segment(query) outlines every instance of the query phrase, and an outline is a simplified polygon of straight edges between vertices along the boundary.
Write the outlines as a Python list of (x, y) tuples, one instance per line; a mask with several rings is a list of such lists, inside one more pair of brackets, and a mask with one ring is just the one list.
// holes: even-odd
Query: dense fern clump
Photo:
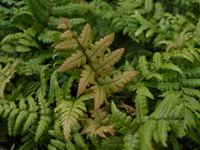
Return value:
[[(0, 113), (0, 142), (5, 148), (24, 150), (32, 149), (65, 150), (87, 150), (91, 149), (106, 150), (152, 150), (157, 149), (176, 150), (191, 149), (196, 150), (200, 149), (200, 100), (200, 66), (200, 46), (199, 42), (200, 38), (199, 1), (171, 0), (119, 0), (115, 1), (101, 0), (93, 0), (89, 2), (84, 0), (19, 0), (1, 0), (0, 5)], [(10, 138), (21, 141), (12, 143)]]

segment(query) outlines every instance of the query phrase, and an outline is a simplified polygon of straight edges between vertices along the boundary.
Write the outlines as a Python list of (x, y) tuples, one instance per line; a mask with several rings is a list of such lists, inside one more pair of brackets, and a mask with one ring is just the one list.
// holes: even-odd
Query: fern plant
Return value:
[[(199, 99), (200, 95), (199, 88), (199, 39), (200, 35), (199, 30), (200, 24), (199, 17), (198, 0), (193, 1), (177, 0), (159, 0), (155, 1), (149, 0), (124, 0), (112, 1), (94, 0), (90, 2), (82, 0), (65, 0), (61, 1), (53, 0), (2, 0), (0, 8), (0, 84), (0, 141), (9, 140), (4, 144), (6, 148), (25, 150), (31, 149), (68, 150), (94, 149), (103, 150), (114, 149), (112, 150), (164, 149), (168, 150), (199, 149), (200, 142), (199, 115), (200, 108)], [(16, 144), (7, 146), (11, 139), (20, 139), (20, 145)], [(60, 21), (60, 15), (69, 18)]]

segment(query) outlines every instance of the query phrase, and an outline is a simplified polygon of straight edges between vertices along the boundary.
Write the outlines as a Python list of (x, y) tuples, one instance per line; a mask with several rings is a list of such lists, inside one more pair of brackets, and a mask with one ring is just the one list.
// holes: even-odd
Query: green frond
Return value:
[(183, 76), (185, 74), (190, 78), (195, 78), (200, 75), (200, 67), (196, 67), (191, 69), (185, 70), (183, 72)]
[(161, 19), (161, 18), (163, 14), (163, 8), (160, 2), (157, 2), (155, 5), (155, 10), (153, 18), (157, 20)]
[[(20, 111), (16, 119), (16, 120), (14, 128), (14, 133), (12, 133), (16, 136), (17, 135), (22, 124), (22, 121), (26, 118), (27, 114), (27, 111)], [(25, 99), (21, 99), (19, 103), (20, 103), (19, 106), (19, 108), (25, 110), (27, 106), (25, 103)]]
[(1, 47), (2, 49), (2, 50), (8, 53), (13, 53), (15, 51), (15, 47), (14, 47), (10, 44), (5, 44)]
[(87, 145), (86, 145), (85, 141), (83, 137), (80, 133), (76, 133), (74, 136), (74, 141), (76, 142), (76, 146), (77, 145), (83, 149), (84, 150), (89, 150)]
[(177, 73), (175, 72), (170, 72), (172, 73), (167, 73), (161, 74), (162, 78), (164, 82), (171, 82), (169, 81), (173, 82), (171, 81), (177, 81), (178, 77)]
[(179, 129), (179, 133), (178, 136), (181, 137), (185, 136), (187, 132), (189, 132), (188, 130), (192, 128), (192, 127), (196, 127), (196, 121), (197, 123), (195, 115), (188, 109), (184, 109), (184, 111), (182, 113), (184, 117), (184, 119), (181, 124)]
[(160, 89), (162, 91), (168, 91), (175, 90), (179, 90), (180, 86), (179, 82), (173, 82), (175, 83), (169, 82), (165, 82), (167, 83), (160, 83), (157, 85), (158, 89)]
[(193, 64), (195, 60), (195, 59), (193, 55), (188, 51), (186, 50), (182, 50), (181, 52), (178, 50), (175, 51), (174, 49), (172, 56), (173, 57), (181, 57), (187, 59), (187, 60), (192, 62)]
[[(13, 134), (14, 126), (16, 118), (16, 116), (19, 112), (19, 110), (17, 109), (13, 109), (9, 116), (8, 125), (8, 132), (11, 137)], [(11, 102), (10, 105), (11, 108), (17, 108), (14, 102)]]
[(136, 150), (140, 148), (140, 137), (138, 132), (134, 132), (136, 133), (129, 133), (125, 135), (123, 139), (124, 145), (124, 150)]
[(139, 27), (135, 33), (136, 38), (138, 35), (139, 35), (145, 30), (149, 28), (148, 26), (143, 25)]
[(144, 76), (150, 73), (148, 63), (146, 59), (146, 56), (141, 56), (139, 59), (138, 63), (140, 68), (140, 72), (141, 71), (143, 76)]
[[(35, 138), (35, 142), (37, 142), (38, 141), (40, 137), (48, 126), (50, 124), (51, 120), (48, 116), (44, 116), (40, 116), (40, 122), (39, 120), (38, 125), (36, 131)], [(50, 108), (48, 108), (49, 104), (48, 101), (47, 103), (43, 96), (43, 94), (40, 88), (37, 92), (38, 102), (40, 108), (40, 112), (45, 114), (46, 115), (49, 113), (50, 113)]]
[(63, 92), (62, 90), (59, 86), (56, 78), (54, 82), (55, 90), (55, 99), (58, 104), (65, 98), (63, 98), (64, 94), (64, 90)]
[(152, 10), (153, 6), (153, 1), (151, 0), (145, 0), (145, 3), (144, 8), (149, 12)]
[(67, 143), (63, 143), (62, 141), (56, 139), (52, 139), (50, 140), (51, 146), (49, 143), (48, 147), (49, 149), (49, 147), (55, 149), (61, 150), (65, 149), (70, 150), (76, 150), (76, 149), (75, 145), (71, 142)]
[(123, 148), (123, 144), (120, 138), (118, 137), (108, 137), (105, 139), (103, 139), (101, 144), (101, 146), (102, 144), (101, 149), (108, 150), (112, 150), (110, 149), (115, 150), (121, 150)]
[(200, 86), (200, 79), (181, 79), (183, 85), (186, 86), (193, 87)]
[(174, 133), (172, 134), (171, 135), (170, 133), (169, 138), (172, 143), (173, 149), (175, 150), (179, 150), (179, 148), (180, 150), (179, 145), (176, 135)]
[(157, 53), (154, 53), (153, 60), (155, 67), (156, 68), (158, 68), (162, 66), (163, 65), (162, 58), (161, 54), (159, 52), (155, 52)]
[(137, 125), (136, 121), (132, 121), (132, 117), (130, 116), (125, 115), (127, 114), (120, 112), (122, 111), (119, 111), (113, 101), (111, 105), (112, 111), (112, 117), (115, 123), (115, 127), (117, 128), (120, 133), (124, 134), (129, 133), (127, 132), (133, 133), (134, 128), (133, 128), (135, 125), (136, 123)]
[(146, 38), (148, 38), (154, 35), (154, 32), (155, 34), (157, 30), (153, 29), (149, 29), (146, 33), (145, 37), (146, 35)]
[(190, 138), (197, 143), (200, 144), (200, 139), (199, 135), (194, 129), (190, 129), (188, 133), (189, 138)]
[(23, 126), (22, 132), (23, 134), (26, 130), (27, 131), (28, 128), (34, 123), (37, 118), (38, 114), (37, 116), (37, 113), (33, 113), (36, 112), (38, 109), (38, 107), (36, 103), (32, 97), (30, 96), (28, 96), (27, 99), (29, 107), (29, 110), (34, 112), (29, 114), (28, 113), (27, 118), (25, 124)]
[(148, 80), (154, 77), (158, 79), (159, 80), (163, 80), (163, 78), (161, 74), (157, 73), (151, 73), (147, 75), (146, 78)]
[(76, 3), (78, 4), (73, 4), (58, 6), (54, 6), (52, 9), (52, 14), (55, 16), (66, 16), (66, 14), (69, 16), (71, 16), (75, 13), (81, 13), (79, 14), (86, 12), (86, 10), (90, 7), (87, 5), (85, 5), (81, 3), (80, 4)]
[(172, 63), (167, 63), (161, 66), (163, 67), (160, 68), (164, 69), (168, 69), (173, 70), (177, 72), (182, 73), (182, 70), (177, 66)]
[(32, 50), (28, 47), (22, 45), (19, 45), (16, 47), (16, 51), (19, 52), (28, 52)]
[[(142, 25), (149, 27), (149, 28), (157, 30), (155, 26), (142, 17), (138, 11), (135, 11), (135, 14), (130, 17), (132, 17), (136, 18), (141, 24)], [(149, 12), (151, 8), (150, 7), (152, 7), (148, 4), (148, 6), (150, 6), (149, 8), (146, 9), (149, 9)], [(147, 2), (152, 0), (146, 0)]]
[(61, 110), (61, 122), (63, 129), (63, 133), (65, 138), (68, 143), (69, 141), (69, 139), (71, 131), (72, 126), (73, 126), (79, 122), (77, 121), (79, 116), (82, 116), (83, 118), (84, 113), (82, 112), (87, 110), (84, 103), (80, 100), (79, 99), (75, 101), (63, 101), (60, 105), (55, 108), (55, 111)]
[(183, 88), (185, 94), (189, 96), (193, 96), (192, 97), (196, 96), (200, 98), (200, 91), (198, 90), (187, 88)]
[(149, 90), (149, 89), (144, 86), (143, 87), (139, 87), (136, 92), (137, 94), (134, 101), (135, 102), (136, 112), (136, 120), (141, 123), (145, 118), (148, 112), (147, 99), (147, 97), (149, 97), (153, 99), (153, 96)]
[[(167, 119), (169, 116), (171, 111), (176, 108), (176, 106), (180, 96), (180, 94), (169, 94), (167, 95), (166, 95), (162, 102), (159, 104), (155, 110), (150, 116), (151, 119), (148, 121), (146, 121), (142, 129), (141, 137), (142, 142), (144, 139), (144, 144), (147, 148), (148, 149), (153, 149), (152, 147), (151, 140), (154, 132), (157, 126), (157, 132), (159, 141), (165, 146), (166, 146), (168, 128), (169, 124), (169, 120), (164, 120), (165, 117)], [(158, 118), (159, 120), (157, 121), (152, 118)], [(160, 118), (162, 119), (159, 119)]]
[(154, 130), (156, 129), (157, 121), (153, 120), (148, 120), (150, 121), (146, 121), (141, 130), (139, 134), (142, 142), (141, 145), (143, 149), (153, 150), (152, 144), (151, 142)]
[(55, 98), (55, 84), (54, 86), (57, 75), (57, 70), (58, 72), (57, 68), (52, 74), (50, 78), (50, 88), (48, 96), (48, 99), (49, 103), (54, 103), (55, 101), (54, 96)]

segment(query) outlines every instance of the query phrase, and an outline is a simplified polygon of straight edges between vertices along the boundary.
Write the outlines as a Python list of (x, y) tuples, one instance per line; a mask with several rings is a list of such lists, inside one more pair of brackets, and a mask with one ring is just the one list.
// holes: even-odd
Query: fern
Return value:
[[(98, 42), (95, 43), (95, 45), (91, 44), (90, 46), (91, 50), (87, 49), (88, 47), (88, 42), (91, 36), (91, 29), (89, 24), (86, 24), (79, 38), (76, 37), (71, 29), (72, 24), (68, 24), (68, 20), (62, 18), (61, 20), (62, 24), (57, 28), (64, 28), (64, 29), (68, 28), (72, 33), (69, 37), (73, 35), (74, 37), (58, 44), (55, 48), (63, 49), (69, 49), (71, 48), (76, 49), (78, 46), (82, 49), (76, 51), (76, 54), (72, 54), (72, 57), (68, 58), (63, 64), (58, 71), (65, 71), (72, 68), (77, 66), (84, 65), (84, 69), (81, 74), (77, 96), (78, 96), (86, 90), (86, 87), (93, 83), (91, 90), (93, 90), (94, 94), (95, 105), (95, 109), (99, 108), (102, 105), (106, 98), (106, 93), (117, 92), (121, 88), (122, 88), (127, 81), (130, 81), (133, 77), (137, 75), (136, 71), (123, 72), (125, 73), (123, 75), (119, 74), (114, 76), (112, 80), (107, 74), (104, 78), (100, 77), (104, 74), (103, 73), (108, 71), (108, 70), (112, 69), (112, 65), (114, 65), (120, 58), (125, 49), (120, 49), (113, 52), (109, 56), (104, 56), (104, 52), (108, 47), (112, 43), (114, 36), (113, 34), (106, 37)], [(66, 31), (65, 36), (66, 38), (66, 33), (70, 33)], [(86, 65), (86, 60), (89, 65)], [(100, 57), (99, 59), (96, 57)]]

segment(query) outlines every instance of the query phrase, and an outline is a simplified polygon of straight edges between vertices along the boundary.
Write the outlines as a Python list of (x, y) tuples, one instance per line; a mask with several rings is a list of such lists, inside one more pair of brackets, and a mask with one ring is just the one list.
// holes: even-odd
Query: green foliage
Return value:
[[(173, 0), (115, 0), (111, 1), (105, 0), (93, 0), (89, 2), (85, 0), (2, 0), (0, 7), (0, 130), (0, 142), (8, 145), (7, 149), (27, 150), (31, 149), (68, 150), (87, 150), (91, 149), (106, 150), (134, 150), (173, 149), (177, 150), (190, 149), (200, 149), (200, 101), (200, 66), (200, 38), (199, 1)], [(13, 143), (9, 146), (10, 138), (20, 138), (20, 145)]]

